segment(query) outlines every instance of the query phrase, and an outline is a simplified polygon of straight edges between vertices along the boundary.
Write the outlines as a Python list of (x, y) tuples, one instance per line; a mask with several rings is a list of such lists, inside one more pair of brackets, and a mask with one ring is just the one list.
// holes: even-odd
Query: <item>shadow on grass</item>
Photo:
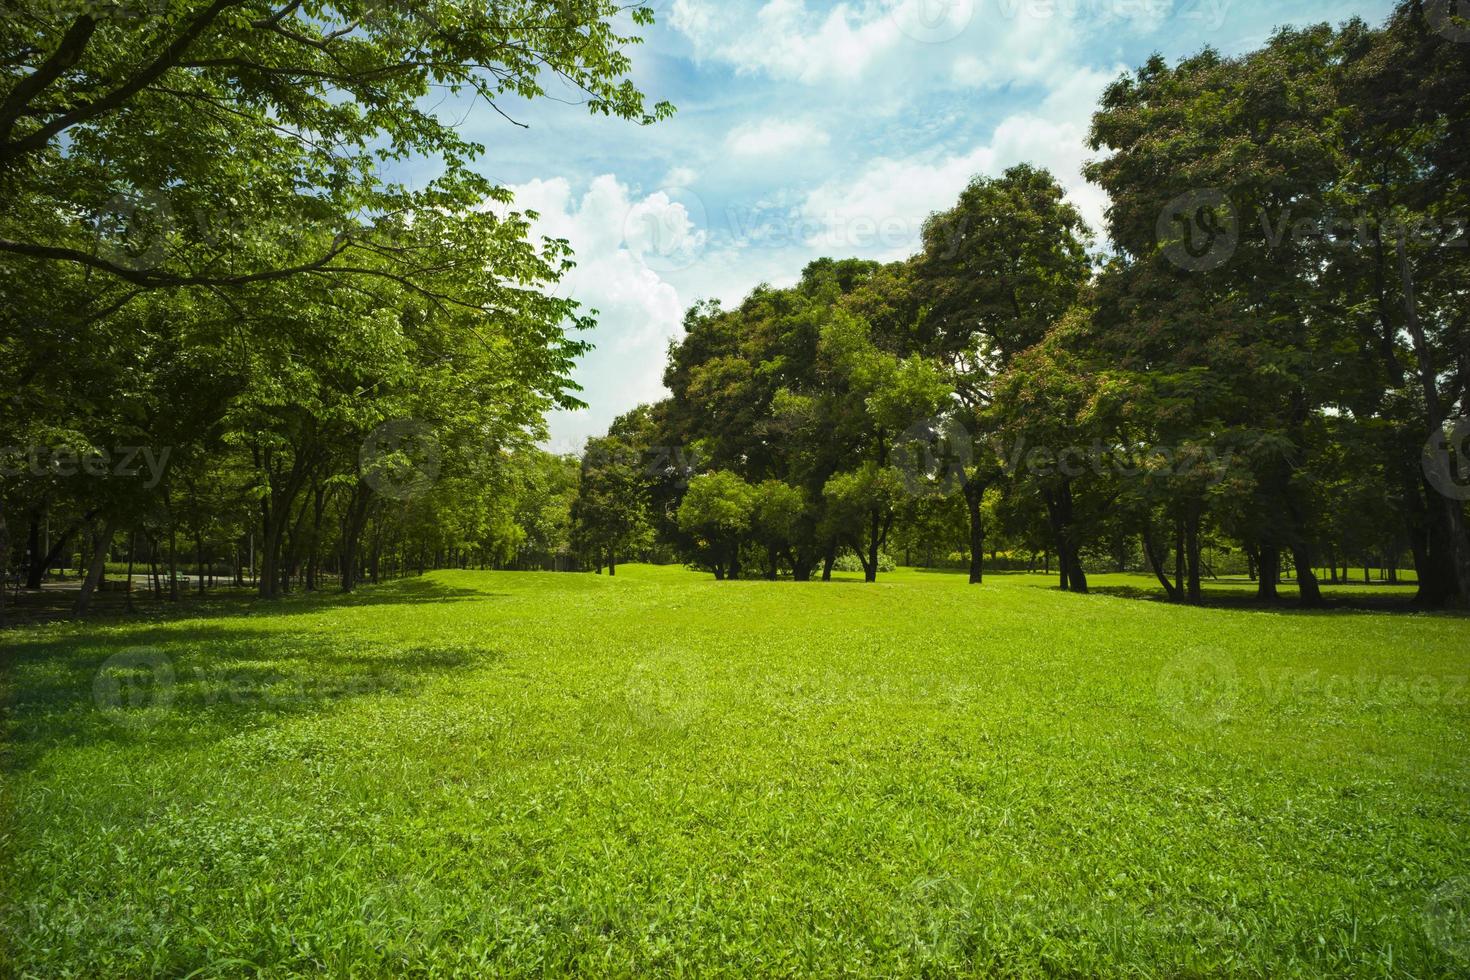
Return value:
[(351, 594), (332, 589), (315, 592), (294, 592), (272, 600), (261, 600), (253, 588), (219, 586), (202, 595), (194, 591), (182, 590), (177, 600), (156, 597), (150, 588), (134, 588), (130, 609), (127, 593), (114, 587), (96, 593), (89, 615), (79, 618), (71, 615), (77, 589), (65, 585), (7, 595), (5, 628), (19, 628), (60, 621), (96, 623), (131, 622), (210, 616), (245, 615), (263, 612), (274, 614), (297, 614), (344, 606), (396, 605), (490, 598), (506, 594), (445, 585), (432, 579), (408, 578), (364, 586)]
[(1371, 596), (1358, 594), (1332, 594), (1336, 586), (1323, 585), (1323, 605), (1314, 609), (1301, 606), (1293, 583), (1284, 583), (1277, 600), (1262, 600), (1252, 591), (1225, 587), (1203, 588), (1200, 603), (1172, 603), (1161, 588), (1121, 585), (1098, 585), (1091, 588), (1092, 594), (1150, 602), (1199, 608), (1298, 615), (1319, 615), (1347, 611), (1394, 613), (1436, 614), (1452, 617), (1463, 615), (1454, 611), (1429, 609), (1416, 603), (1412, 595), (1404, 594)]
[[(1207, 580), (1203, 586), (1202, 601), (1190, 607), (1294, 615), (1317, 615), (1348, 611), (1391, 613), (1435, 614), (1453, 618), (1464, 617), (1465, 613), (1452, 610), (1428, 609), (1416, 602), (1412, 591), (1416, 585), (1414, 581), (1389, 582), (1319, 582), (1325, 603), (1321, 608), (1310, 609), (1299, 606), (1295, 581), (1281, 582), (1279, 599), (1262, 601), (1255, 594), (1256, 582), (1244, 577), (1227, 577)], [(1136, 573), (1103, 573), (1097, 573), (1089, 589), (1090, 594), (1173, 605), (1189, 605), (1170, 602), (1164, 590), (1154, 581)], [(984, 578), (1031, 578), (1033, 588), (1058, 591), (1055, 576), (1039, 571), (986, 569)], [(966, 574), (964, 570), (939, 567), (929, 568), (913, 567), (912, 572), (953, 576)], [(1105, 580), (1125, 576), (1137, 578), (1139, 584), (1113, 584)]]
[(386, 606), (492, 598), (494, 594), (416, 580), (381, 585), (352, 596), (303, 597), (278, 603), (216, 606), (169, 604), (175, 615), (154, 619), (134, 617), (102, 626), (7, 634), (0, 672), (4, 720), (0, 727), (0, 769), (16, 773), (42, 764), (45, 754), (60, 749), (139, 750), (155, 755), (206, 748), (240, 732), (334, 709), (349, 700), (407, 694), (436, 679), (498, 661), (504, 651), (471, 638), (450, 645), (398, 644), (373, 641), (371, 633), (325, 628), (307, 632), (278, 626), (283, 617), (350, 606)]

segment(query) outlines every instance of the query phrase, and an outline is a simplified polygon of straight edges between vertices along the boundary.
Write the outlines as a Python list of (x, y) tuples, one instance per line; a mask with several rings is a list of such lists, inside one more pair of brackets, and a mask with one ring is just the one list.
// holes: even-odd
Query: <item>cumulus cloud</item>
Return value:
[(723, 5), (704, 0), (674, 0), (671, 23), (694, 43), (697, 54), (730, 63), (741, 73), (765, 72), (778, 78), (799, 80), (810, 84), (857, 78), (877, 56), (900, 42), (902, 35), (890, 11), (880, 7), (857, 10), (841, 3), (823, 15), (809, 10), (803, 0), (767, 0), (751, 19), (747, 11), (734, 4)]
[[(1047, 78), (1077, 45), (1078, 0), (870, 0), (858, 4), (842, 2), (824, 11), (810, 8), (805, 0), (674, 0), (671, 22), (692, 44), (697, 58), (729, 64), (739, 74), (763, 74), (775, 79), (812, 85), (849, 84), (892, 92), (895, 83), (910, 84), (920, 77), (964, 87), (999, 85)], [(1138, 5), (1137, 0), (1118, 0), (1119, 6)]]
[(1101, 230), (1107, 195), (1082, 177), (1081, 168), (1092, 155), (1086, 146), (1091, 109), (1113, 73), (1080, 70), (1050, 94), (1035, 110), (1005, 117), (987, 141), (961, 153), (934, 153), (874, 159), (858, 174), (826, 182), (807, 194), (801, 210), (813, 231), (808, 240), (815, 247), (846, 249), (884, 259), (898, 259), (917, 250), (924, 217), (953, 203), (967, 182), (978, 173), (994, 176), (1016, 163), (1028, 162), (1051, 170), (1094, 231)]
[(731, 131), (726, 140), (727, 149), (739, 155), (761, 157), (782, 155), (798, 150), (824, 146), (830, 141), (828, 136), (823, 130), (808, 122), (767, 120), (742, 125)]
[(677, 289), (653, 267), (660, 253), (702, 235), (687, 207), (662, 191), (639, 196), (610, 174), (593, 179), (585, 192), (577, 197), (566, 179), (535, 180), (513, 187), (516, 209), (536, 211), (535, 233), (570, 241), (578, 264), (561, 282), (559, 291), (598, 311), (598, 326), (592, 339), (597, 349), (583, 358), (574, 377), (585, 389), (580, 397), (596, 407), (595, 412), (553, 412), (549, 417), (550, 447), (557, 451), (578, 451), (587, 436), (603, 432), (611, 416), (662, 396), (661, 378), (666, 341), (678, 333), (685, 304)]

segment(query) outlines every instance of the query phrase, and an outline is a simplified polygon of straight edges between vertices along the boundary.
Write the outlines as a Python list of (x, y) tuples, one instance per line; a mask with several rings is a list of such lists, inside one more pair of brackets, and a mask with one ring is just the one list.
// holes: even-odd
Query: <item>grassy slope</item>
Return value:
[[(616, 577), (462, 572), (384, 586), (347, 601), (296, 600), (258, 614), (104, 626), (51, 625), (8, 635), (4, 878), (0, 972), (167, 973), (468, 971), (1054, 973), (1435, 974), (1470, 967), (1464, 921), (1436, 913), (1431, 894), (1454, 900), (1470, 867), (1470, 621), (1451, 617), (1202, 610), (1044, 589), (1042, 577), (999, 576), (977, 591), (955, 576), (902, 571), (877, 584), (717, 583), (682, 570), (626, 567)], [(118, 654), (174, 671), (173, 702), (112, 710), (103, 661)]]

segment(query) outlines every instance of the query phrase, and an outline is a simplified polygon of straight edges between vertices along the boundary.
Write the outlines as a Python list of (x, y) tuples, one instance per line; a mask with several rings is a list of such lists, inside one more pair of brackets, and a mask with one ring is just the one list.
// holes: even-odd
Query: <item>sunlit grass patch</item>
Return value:
[(1452, 616), (1203, 609), (1049, 590), (1044, 576), (1000, 576), (974, 589), (959, 576), (905, 570), (863, 583), (723, 582), (675, 568), (626, 566), (608, 576), (459, 572), (243, 614), (108, 626), (57, 624), (7, 634), (3, 952), (5, 974), (283, 973), (858, 973), (1443, 974), (1466, 969), (1459, 885), (1469, 873), (1470, 621)]

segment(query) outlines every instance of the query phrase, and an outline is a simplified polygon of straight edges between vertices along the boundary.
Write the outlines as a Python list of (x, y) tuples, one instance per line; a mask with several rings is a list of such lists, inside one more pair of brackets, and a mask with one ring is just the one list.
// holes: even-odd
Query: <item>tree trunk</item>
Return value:
[(1297, 581), (1301, 606), (1305, 608), (1319, 608), (1324, 605), (1318, 581), (1311, 565), (1310, 552), (1306, 545), (1292, 545), (1291, 550), (1297, 574)]
[(1278, 597), (1278, 591), (1280, 556), (1279, 547), (1273, 544), (1262, 544), (1259, 548), (1259, 576), (1257, 584), (1257, 599), (1263, 601), (1275, 601)]
[(343, 517), (342, 540), (342, 555), (341, 592), (351, 593), (358, 583), (360, 538), (366, 522), (372, 489), (360, 478), (354, 487)]
[(1175, 522), (1174, 549), (1174, 572), (1175, 592), (1182, 597), (1186, 595), (1186, 543), (1184, 522), (1182, 518), (1176, 517)]
[(874, 508), (870, 516), (870, 522), (866, 552), (866, 560), (862, 562), (864, 570), (864, 581), (870, 583), (876, 581), (878, 569), (878, 556), (880, 544), (880, 528), (881, 516), (877, 508)]
[(966, 505), (969, 529), (969, 584), (983, 584), (984, 547), (984, 531), (982, 505), (985, 488), (973, 479), (967, 479), (962, 489)]
[(88, 512), (79, 520), (74, 522), (61, 532), (39, 564), (33, 564), (28, 570), (26, 588), (31, 589), (41, 589), (44, 574), (60, 557), (78, 531), (99, 512), (93, 510)]
[(814, 563), (814, 557), (803, 549), (799, 547), (789, 550), (788, 559), (792, 566), (794, 581), (806, 582), (811, 580)]
[(177, 530), (170, 513), (169, 538), (169, 596), (170, 601), (177, 601), (178, 597)]
[(126, 608), (130, 613), (134, 609), (132, 596), (133, 592), (133, 580), (137, 533), (136, 528), (131, 533), (129, 545), (127, 571), (126, 575), (125, 598)]
[[(6, 604), (8, 585), (8, 580), (10, 541), (8, 526), (6, 521), (3, 495), (0, 495), (0, 627), (5, 624), (7, 615)], [(35, 558), (34, 549), (31, 553), (31, 561)]]
[(156, 601), (161, 601), (163, 597), (163, 591), (158, 562), (158, 544), (156, 539), (145, 531), (145, 535), (149, 548), (149, 566), (154, 596)]
[(1199, 532), (1200, 526), (1199, 506), (1196, 502), (1192, 507), (1185, 523), (1187, 560), (1188, 568), (1188, 596), (1190, 604), (1198, 604), (1202, 602), (1202, 593), (1200, 577), (1200, 552), (1201, 548)]
[(1058, 551), (1060, 583), (1062, 589), (1080, 593), (1087, 593), (1087, 583), (1080, 559), (1080, 542), (1076, 540), (1076, 531), (1074, 520), (1073, 500), (1070, 488), (1070, 481), (1064, 481), (1058, 490), (1043, 490), (1043, 497), (1056, 541)]
[(616, 551), (610, 548), (608, 551), (607, 561), (608, 573), (610, 577), (616, 574), (617, 560)]
[(256, 453), (256, 465), (267, 481), (266, 491), (261, 500), (261, 526), (262, 536), (260, 570), (257, 579), (260, 598), (276, 598), (280, 593), (284, 539), (290, 522), (292, 507), (312, 469), (307, 454), (300, 451), (294, 452), (290, 469), (283, 473), (273, 466), (273, 453), (268, 449), (263, 453)]
[[(41, 549), (41, 530), (45, 512), (43, 507), (37, 506), (31, 510), (28, 521), (26, 560), (27, 586), (31, 588), (39, 588), (39, 579), (37, 585), (31, 586), (30, 581), (34, 576), (35, 566), (42, 560)], [(3, 508), (3, 501), (0, 501), (0, 508)], [(0, 565), (0, 570), (8, 567)]]
[(836, 545), (832, 544), (828, 548), (823, 560), (822, 582), (831, 582), (833, 568), (835, 564), (837, 549)]
[(203, 544), (202, 537), (202, 533), (196, 526), (195, 533), (196, 557), (196, 571), (198, 578), (198, 585), (197, 590), (200, 595), (204, 595), (206, 590), (204, 576)]
[(321, 529), (325, 500), (325, 488), (321, 481), (317, 481), (314, 492), (313, 507), (313, 520), (307, 557), (306, 578), (305, 586), (307, 591), (317, 591), (319, 583), (319, 557), (321, 538)]
[[(1447, 420), (1441, 402), (1436, 374), (1425, 334), (1418, 318), (1414, 277), (1405, 242), (1406, 234), (1399, 234), (1396, 244), (1401, 274), (1406, 327), (1413, 345), (1420, 381), (1432, 431), (1441, 432)], [(1443, 525), (1446, 533), (1446, 555), (1453, 578), (1453, 605), (1463, 608), (1470, 607), (1470, 536), (1467, 532), (1462, 502), (1440, 494), (1435, 494), (1429, 499), (1437, 500), (1444, 517)]]
[(78, 616), (85, 615), (89, 608), (93, 594), (102, 580), (106, 561), (111, 541), (116, 532), (118, 522), (114, 517), (107, 517), (104, 522), (104, 526), (93, 552), (89, 569), (75, 601), (74, 614)]
[(1149, 564), (1157, 579), (1164, 588), (1169, 601), (1174, 602), (1179, 601), (1179, 594), (1177, 589), (1165, 573), (1162, 564), (1161, 558), (1154, 546), (1152, 532), (1146, 518), (1141, 537), (1142, 548)]

